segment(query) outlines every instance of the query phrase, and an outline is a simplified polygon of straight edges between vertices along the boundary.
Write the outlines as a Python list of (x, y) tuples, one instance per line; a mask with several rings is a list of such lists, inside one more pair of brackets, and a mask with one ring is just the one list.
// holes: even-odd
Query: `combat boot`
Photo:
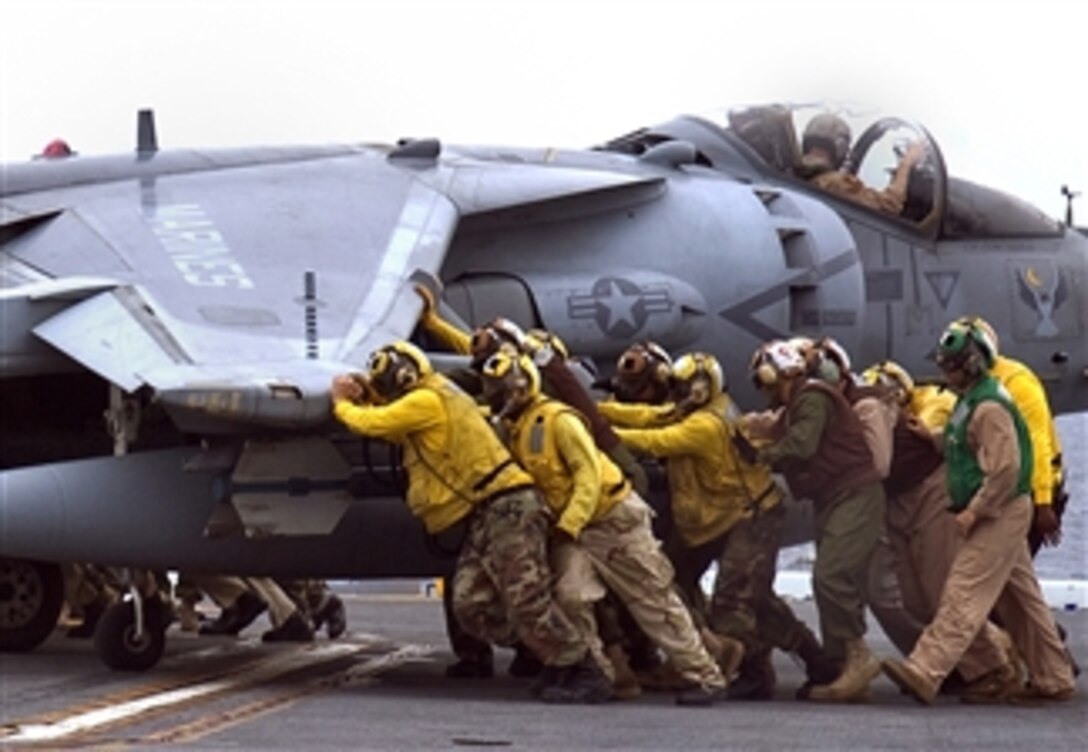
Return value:
[(615, 643), (605, 647), (605, 652), (613, 667), (615, 677), (614, 686), (614, 692), (617, 699), (623, 700), (636, 698), (642, 694), (642, 687), (637, 677), (631, 667), (622, 645)]
[(463, 658), (446, 667), (444, 674), (447, 678), (456, 679), (466, 679), (489, 678), (493, 677), (494, 673), (493, 663), (491, 659), (481, 660), (472, 660)]
[(705, 648), (718, 665), (722, 674), (727, 681), (733, 676), (741, 665), (745, 655), (745, 647), (743, 643), (731, 637), (713, 631), (708, 628), (703, 628), (700, 632)]
[(1017, 670), (1011, 663), (1006, 663), (965, 685), (960, 695), (960, 702), (967, 704), (999, 704), (1005, 702), (1022, 690), (1023, 684), (1019, 679)]
[(841, 673), (842, 667), (829, 657), (814, 634), (806, 627), (803, 632), (801, 638), (794, 651), (803, 662), (808, 682), (814, 685), (824, 685), (832, 683)]
[(262, 634), (262, 642), (311, 642), (314, 638), (313, 631), (310, 626), (296, 610), (279, 626)]
[(209, 624), (202, 625), (197, 632), (201, 635), (224, 635), (235, 636), (243, 629), (251, 624), (267, 607), (264, 601), (253, 593), (245, 591), (237, 599), (234, 604), (223, 609), (217, 619)]
[(588, 650), (579, 662), (565, 669), (560, 668), (562, 680), (543, 689), (540, 696), (544, 702), (559, 704), (594, 704), (606, 702), (613, 697), (612, 685)]
[(764, 701), (773, 699), (776, 683), (776, 675), (771, 658), (772, 648), (766, 647), (748, 655), (740, 667), (738, 678), (729, 683), (727, 695), (730, 700), (743, 700)]
[(881, 672), (881, 663), (874, 657), (863, 637), (846, 642), (846, 662), (839, 677), (830, 684), (813, 686), (808, 694), (808, 699), (820, 702), (858, 702), (867, 700), (869, 683)]
[(881, 666), (884, 672), (900, 689), (914, 698), (917, 702), (927, 705), (933, 705), (937, 692), (937, 687), (932, 686), (923, 675), (906, 662), (889, 659), (884, 661)]
[(509, 675), (515, 678), (534, 678), (540, 674), (544, 666), (537, 656), (526, 646), (519, 642), (515, 647), (515, 656), (508, 667), (508, 671)]
[(321, 605), (313, 615), (314, 627), (315, 632), (324, 626), (329, 639), (336, 639), (343, 634), (346, 629), (346, 611), (342, 601), (337, 595), (327, 595)]

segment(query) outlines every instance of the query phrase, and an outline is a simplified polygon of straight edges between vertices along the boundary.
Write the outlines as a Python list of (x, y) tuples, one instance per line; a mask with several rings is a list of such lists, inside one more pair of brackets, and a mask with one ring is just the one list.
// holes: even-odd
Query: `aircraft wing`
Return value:
[(60, 179), (45, 171), (67, 167), (35, 163), (6, 167), (2, 209), (3, 245), (0, 299), (4, 315), (3, 376), (42, 372), (58, 352), (130, 393), (149, 386), (183, 428), (208, 431), (246, 424), (304, 428), (327, 419), (327, 389), (332, 373), (360, 365), (373, 348), (412, 333), (421, 304), (407, 280), (417, 270), (437, 272), (458, 223), (458, 210), (436, 185), (378, 150), (344, 147), (219, 159), (198, 152), (165, 153), (147, 161), (134, 157), (119, 166), (114, 158), (80, 160)]

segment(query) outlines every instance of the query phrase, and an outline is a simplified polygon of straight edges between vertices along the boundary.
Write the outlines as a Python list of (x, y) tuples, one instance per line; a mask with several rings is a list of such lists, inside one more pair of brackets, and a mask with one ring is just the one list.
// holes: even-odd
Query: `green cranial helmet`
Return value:
[(992, 341), (987, 334), (972, 322), (960, 320), (949, 325), (940, 338), (937, 349), (937, 364), (944, 371), (963, 369), (974, 376), (992, 367), (996, 357)]

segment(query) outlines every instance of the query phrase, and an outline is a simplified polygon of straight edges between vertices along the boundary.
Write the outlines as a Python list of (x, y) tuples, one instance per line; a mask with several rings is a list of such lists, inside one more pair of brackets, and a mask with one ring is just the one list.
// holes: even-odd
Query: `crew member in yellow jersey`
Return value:
[(564, 403), (546, 397), (540, 393), (540, 376), (533, 361), (527, 356), (498, 351), (482, 367), (485, 395), (494, 414), (502, 421), (514, 457), (526, 468), (542, 491), (556, 518), (552, 558), (557, 577), (557, 596), (569, 614), (576, 615), (586, 637), (599, 648), (594, 606), (611, 588), (645, 633), (661, 647), (689, 686), (677, 695), (678, 705), (708, 705), (725, 697), (726, 680), (703, 645), (686, 608), (673, 589), (673, 570), (651, 530), (652, 511), (613, 462), (595, 445), (582, 415)]
[(731, 698), (762, 700), (773, 698), (776, 678), (770, 658), (773, 647), (800, 654), (811, 681), (819, 685), (833, 681), (839, 668), (826, 658), (815, 636), (773, 591), (777, 555), (786, 512), (781, 503), (784, 496), (772, 479), (769, 467), (742, 456), (747, 447), (738, 427), (739, 414), (724, 388), (724, 377), (718, 360), (708, 353), (688, 353), (677, 359), (671, 368), (672, 403), (658, 408), (643, 404), (601, 403), (603, 414), (628, 428), (616, 429), (622, 440), (634, 449), (666, 460), (674, 527), (665, 549), (677, 569), (678, 586), (695, 609), (700, 610), (701, 594), (699, 580), (711, 562), (718, 561), (719, 569), (706, 619), (713, 634), (741, 643), (744, 647), (738, 680), (730, 688)]
[(578, 630), (552, 598), (547, 553), (548, 518), (539, 493), (528, 474), (518, 466), (479, 411), (474, 401), (447, 379), (434, 372), (426, 356), (410, 343), (398, 342), (377, 350), (371, 357), (367, 375), (337, 375), (331, 389), (335, 416), (354, 432), (401, 444), (408, 478), (407, 504), (429, 533), (437, 534), (464, 522), (466, 529), (452, 584), (454, 614), (466, 631), (485, 641), (510, 646), (519, 640), (537, 655), (555, 681), (539, 690), (544, 701), (590, 703), (609, 699), (612, 687), (596, 664)]

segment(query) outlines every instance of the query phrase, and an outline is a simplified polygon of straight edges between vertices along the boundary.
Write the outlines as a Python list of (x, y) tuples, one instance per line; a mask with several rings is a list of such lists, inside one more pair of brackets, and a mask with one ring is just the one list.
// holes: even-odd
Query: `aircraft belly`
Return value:
[(400, 497), (384, 496), (353, 500), (340, 524), (331, 534), (293, 537), (247, 538), (240, 536), (209, 539), (203, 532), (217, 502), (217, 482), (214, 475), (186, 472), (181, 468), (194, 450), (178, 449), (60, 463), (0, 472), (0, 520), (0, 556), (51, 561), (76, 561), (113, 565), (214, 573), (263, 574), (302, 577), (390, 577), (433, 576), (451, 565), (428, 552), (421, 524), (412, 518)]

